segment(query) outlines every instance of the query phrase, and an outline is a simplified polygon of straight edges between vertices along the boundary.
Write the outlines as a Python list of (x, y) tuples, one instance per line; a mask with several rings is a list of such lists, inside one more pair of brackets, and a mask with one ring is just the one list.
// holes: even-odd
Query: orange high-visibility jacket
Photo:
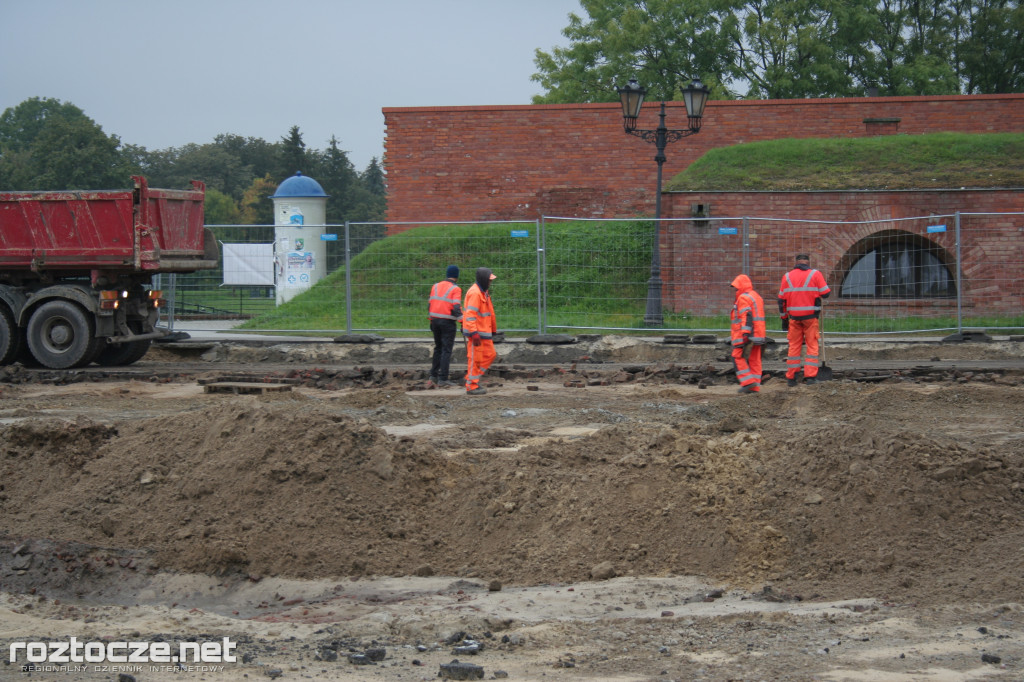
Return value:
[(779, 309), (781, 319), (804, 320), (818, 317), (821, 309), (820, 299), (826, 297), (831, 291), (823, 276), (818, 270), (798, 267), (788, 272), (782, 279), (778, 296)]
[(461, 316), (461, 299), (462, 293), (460, 287), (450, 280), (446, 279), (433, 285), (430, 292), (428, 309), (430, 319), (445, 319), (458, 320)]
[(750, 278), (744, 273), (735, 278), (731, 284), (737, 290), (735, 302), (730, 314), (731, 322), (731, 340), (733, 346), (741, 346), (748, 340), (757, 345), (763, 345), (766, 341), (766, 325), (763, 298), (753, 288)]
[(467, 338), (478, 334), (483, 339), (492, 339), (497, 330), (497, 324), (492, 301), (488, 292), (482, 292), (475, 282), (468, 290), (464, 301), (463, 333)]

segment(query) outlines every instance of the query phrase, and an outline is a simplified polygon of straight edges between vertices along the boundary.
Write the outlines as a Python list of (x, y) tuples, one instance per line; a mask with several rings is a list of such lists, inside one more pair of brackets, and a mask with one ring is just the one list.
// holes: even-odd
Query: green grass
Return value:
[(922, 189), (1024, 187), (1024, 133), (983, 134), (938, 133), (923, 135), (896, 135), (861, 138), (787, 139), (751, 143), (710, 150), (684, 171), (666, 182), (666, 191), (784, 191), (870, 189)]
[[(502, 302), (496, 316), (503, 330), (538, 330), (541, 321), (538, 305), (538, 246), (533, 228), (527, 238), (512, 237), (509, 224), (477, 224), (473, 225), (430, 225), (403, 232), (371, 244), (351, 261), (352, 329), (424, 329), (426, 325), (426, 297), (430, 286), (442, 277), (448, 263), (461, 265), (460, 287), (467, 291), (477, 267), (488, 266), (499, 276), (493, 285)], [(626, 221), (607, 223), (576, 221), (545, 226), (547, 324), (603, 326), (637, 328), (642, 326), (653, 233), (650, 221)], [(345, 272), (340, 269), (277, 309), (247, 322), (244, 329), (345, 329)]]

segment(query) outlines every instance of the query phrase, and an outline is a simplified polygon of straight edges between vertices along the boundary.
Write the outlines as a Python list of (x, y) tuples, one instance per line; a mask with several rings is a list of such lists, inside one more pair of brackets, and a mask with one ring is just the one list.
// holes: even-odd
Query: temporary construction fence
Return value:
[(191, 319), (223, 320), (223, 330), (241, 325), (253, 331), (281, 332), (406, 334), (427, 332), (427, 292), (451, 263), (460, 267), (463, 292), (472, 284), (476, 268), (488, 267), (497, 275), (492, 291), (500, 330), (511, 333), (597, 332), (678, 333), (726, 331), (734, 293), (729, 284), (737, 274), (747, 273), (765, 300), (768, 331), (780, 332), (775, 302), (782, 278), (793, 266), (796, 253), (807, 253), (833, 290), (823, 307), (827, 331), (837, 334), (880, 334), (977, 330), (1018, 330), (1024, 328), (1024, 213), (960, 213), (846, 222), (824, 222), (797, 218), (587, 219), (548, 216), (535, 221), (378, 223), (308, 226), (313, 240), (319, 230), (329, 236), (319, 282), (280, 306), (276, 300), (280, 263), (273, 260), (274, 226), (211, 226), (223, 246), (261, 243), (268, 273), (261, 285), (224, 284), (234, 281), (231, 258), (217, 270), (167, 276), (159, 283), (169, 301), (166, 325), (187, 332)]

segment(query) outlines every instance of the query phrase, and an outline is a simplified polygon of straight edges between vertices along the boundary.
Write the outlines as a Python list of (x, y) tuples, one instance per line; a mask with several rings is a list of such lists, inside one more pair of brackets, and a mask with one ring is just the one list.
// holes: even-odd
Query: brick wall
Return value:
[[(654, 145), (624, 134), (619, 104), (596, 104), (383, 108), (387, 132), (384, 161), (389, 191), (388, 219), (395, 222), (441, 220), (535, 219), (541, 215), (575, 217), (617, 217), (653, 214), (656, 170)], [(1024, 132), (1024, 94), (999, 95), (708, 102), (701, 133), (668, 145), (664, 173), (667, 180), (712, 148), (761, 140), (794, 137), (854, 137), (890, 133), (915, 134), (955, 130), (966, 132)], [(666, 125), (670, 128), (685, 126), (685, 110), (681, 102), (668, 103)], [(657, 105), (646, 104), (638, 127), (651, 129), (657, 126)]]

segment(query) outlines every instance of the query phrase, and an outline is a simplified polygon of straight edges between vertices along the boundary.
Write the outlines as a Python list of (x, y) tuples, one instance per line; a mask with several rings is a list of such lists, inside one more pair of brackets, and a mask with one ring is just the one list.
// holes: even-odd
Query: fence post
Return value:
[(751, 275), (750, 270), (749, 239), (749, 218), (744, 216), (742, 223), (743, 236), (742, 237), (742, 272)]
[(350, 221), (346, 220), (344, 225), (345, 235), (344, 263), (345, 271), (345, 295), (346, 317), (346, 334), (352, 334), (352, 307), (351, 284), (350, 261)]
[(546, 280), (546, 217), (542, 216), (540, 220), (540, 227), (538, 230), (538, 255), (537, 259), (538, 275), (538, 296), (542, 302), (540, 306), (539, 334), (547, 334), (547, 318), (546, 305), (547, 301)]
[(956, 209), (955, 214), (956, 251), (957, 265), (957, 332), (962, 338), (963, 330), (962, 293), (963, 274), (961, 244), (961, 228), (960, 211)]
[(536, 265), (537, 272), (538, 326), (538, 334), (545, 333), (543, 299), (540, 286), (541, 280), (541, 257), (542, 251), (540, 247), (542, 218), (539, 218), (535, 220), (536, 246), (537, 250)]
[(176, 291), (177, 289), (176, 274), (178, 274), (173, 272), (168, 274), (170, 295), (168, 301), (169, 314), (168, 315), (168, 330), (172, 332), (174, 331), (175, 314), (176, 304)]

